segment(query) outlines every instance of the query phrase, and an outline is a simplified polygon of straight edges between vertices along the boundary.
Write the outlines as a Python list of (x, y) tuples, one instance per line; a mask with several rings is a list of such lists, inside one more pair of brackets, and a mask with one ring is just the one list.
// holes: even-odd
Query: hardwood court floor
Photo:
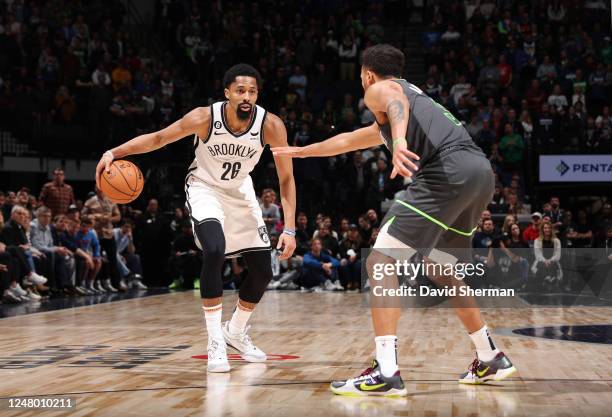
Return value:
[[(0, 319), (0, 397), (56, 395), (67, 395), (77, 400), (76, 410), (67, 411), (15, 410), (0, 409), (1, 416), (261, 416), (272, 417), (303, 416), (416, 416), (431, 417), (454, 416), (609, 416), (612, 408), (612, 349), (610, 345), (572, 342), (496, 334), (495, 339), (519, 369), (518, 375), (502, 383), (480, 386), (461, 386), (455, 380), (473, 359), (470, 342), (450, 309), (411, 309), (405, 311), (401, 320), (399, 353), (401, 369), (410, 395), (404, 399), (355, 398), (335, 396), (328, 391), (328, 382), (334, 378), (354, 376), (368, 365), (373, 349), (370, 316), (359, 294), (324, 293), (320, 294), (280, 293), (268, 292), (252, 320), (251, 334), (256, 344), (269, 354), (298, 356), (275, 356), (265, 364), (250, 364), (233, 360), (231, 374), (206, 374), (206, 360), (191, 358), (205, 353), (205, 338), (198, 294), (183, 292)], [(604, 307), (489, 309), (485, 313), (488, 324), (493, 329), (566, 324), (610, 324), (612, 308)], [(230, 315), (237, 296), (229, 293), (224, 300), (224, 319)]]

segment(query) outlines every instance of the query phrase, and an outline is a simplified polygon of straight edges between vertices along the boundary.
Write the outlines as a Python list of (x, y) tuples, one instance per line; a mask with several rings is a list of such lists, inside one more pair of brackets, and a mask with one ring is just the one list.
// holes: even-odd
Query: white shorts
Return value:
[(225, 257), (235, 257), (244, 252), (270, 249), (270, 242), (266, 227), (262, 217), (262, 212), (256, 197), (250, 175), (239, 188), (226, 189), (210, 185), (191, 175), (187, 179), (185, 189), (188, 209), (194, 229), (194, 236), (197, 246), (202, 248), (195, 233), (195, 226), (206, 221), (216, 221), (221, 224), (225, 237), (226, 248)]

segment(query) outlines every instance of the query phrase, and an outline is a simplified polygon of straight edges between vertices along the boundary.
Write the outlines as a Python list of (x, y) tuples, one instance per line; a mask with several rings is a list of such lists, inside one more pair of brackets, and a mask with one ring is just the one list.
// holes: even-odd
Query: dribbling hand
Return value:
[(97, 165), (96, 170), (96, 185), (97, 189), (100, 189), (100, 182), (101, 176), (104, 171), (110, 172), (110, 166), (114, 158), (112, 152), (108, 151), (102, 155), (102, 157)]

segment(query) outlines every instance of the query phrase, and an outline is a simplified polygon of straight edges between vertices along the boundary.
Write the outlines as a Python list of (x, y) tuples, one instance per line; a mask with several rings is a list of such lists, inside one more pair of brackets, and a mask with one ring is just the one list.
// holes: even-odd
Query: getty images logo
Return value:
[(556, 166), (556, 170), (560, 173), (561, 176), (565, 175), (570, 168), (562, 159), (561, 162)]

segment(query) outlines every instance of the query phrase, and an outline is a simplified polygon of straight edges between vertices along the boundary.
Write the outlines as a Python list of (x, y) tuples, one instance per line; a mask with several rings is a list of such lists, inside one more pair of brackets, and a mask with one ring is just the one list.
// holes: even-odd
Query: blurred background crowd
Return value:
[[(474, 237), (475, 259), (540, 284), (571, 291), (572, 283), (562, 281), (560, 248), (604, 248), (606, 258), (612, 246), (612, 218), (609, 199), (587, 190), (582, 194), (544, 190), (538, 186), (536, 169), (538, 154), (612, 153), (610, 4), (602, 0), (515, 1), (511, 0), (425, 1), (397, 0), (351, 1), (207, 1), (157, 0), (150, 20), (141, 15), (133, 1), (7, 0), (0, 1), (0, 129), (3, 155), (49, 156), (96, 160), (101, 152), (138, 134), (164, 127), (191, 109), (223, 99), (222, 73), (235, 62), (252, 63), (265, 79), (258, 103), (283, 118), (291, 145), (303, 146), (374, 122), (363, 102), (359, 73), (359, 54), (367, 46), (384, 41), (400, 47), (408, 57), (405, 77), (447, 108), (465, 127), (490, 160), (498, 178), (495, 195)], [(65, 182), (62, 168), (53, 171), (51, 183), (7, 181), (0, 199), (4, 221), (0, 235), (0, 274), (5, 301), (17, 302), (43, 295), (81, 295), (149, 286), (198, 287), (199, 257), (184, 210), (183, 175), (194, 156), (188, 140), (135, 159), (147, 176), (144, 195), (131, 206), (116, 206), (91, 190), (92, 182)], [(298, 250), (291, 262), (273, 265), (276, 277), (270, 288), (358, 289), (360, 285), (360, 249), (371, 247), (389, 200), (406, 185), (401, 179), (390, 180), (390, 154), (383, 147), (334, 157), (294, 161), (298, 192)], [(272, 240), (282, 230), (278, 183), (271, 154), (266, 151), (253, 177)], [(238, 286), (247, 272), (238, 260), (228, 260), (224, 273), (227, 288)], [(522, 256), (518, 248), (529, 248)]]

